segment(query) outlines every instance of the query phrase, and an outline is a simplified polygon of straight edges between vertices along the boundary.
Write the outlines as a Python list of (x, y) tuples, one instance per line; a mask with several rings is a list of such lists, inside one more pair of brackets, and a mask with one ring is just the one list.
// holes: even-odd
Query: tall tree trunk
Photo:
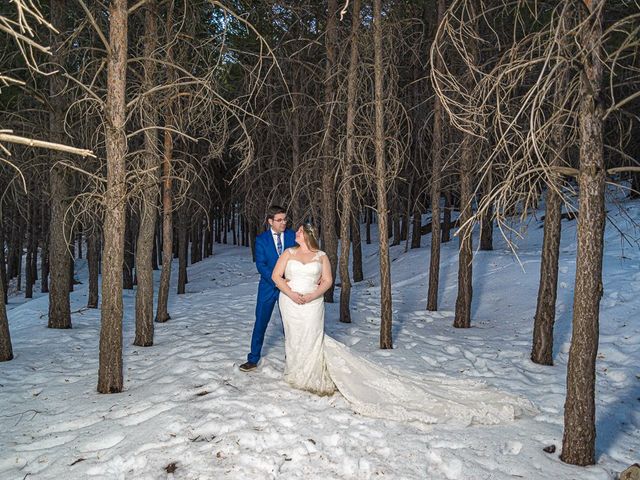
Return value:
[(33, 227), (34, 219), (34, 202), (30, 199), (27, 203), (27, 224), (26, 228), (27, 232), (27, 242), (26, 249), (27, 247), (25, 266), (25, 298), (33, 298), (33, 292), (32, 267), (33, 247), (34, 225)]
[(34, 285), (38, 279), (38, 255), (41, 233), (41, 226), (39, 223), (41, 218), (40, 209), (41, 202), (38, 195), (36, 203), (34, 201), (33, 222), (32, 254), (31, 257), (31, 280)]
[(7, 278), (5, 259), (4, 219), (0, 215), (0, 361), (8, 361), (13, 358), (13, 354), (8, 321), (6, 310), (6, 304), (7, 296), (6, 292)]
[(333, 280), (331, 287), (324, 294), (325, 302), (334, 303), (334, 288), (337, 265), (337, 256), (338, 244), (336, 228), (336, 192), (334, 178), (336, 166), (333, 137), (335, 121), (334, 117), (336, 82), (335, 68), (336, 62), (337, 32), (337, 0), (328, 0), (327, 21), (325, 38), (326, 56), (324, 91), (325, 115), (325, 130), (323, 134), (322, 149), (324, 162), (322, 176), (322, 198), (321, 205), (322, 239), (323, 247), (330, 261)]
[(355, 122), (357, 87), (357, 70), (359, 58), (358, 49), (358, 34), (360, 23), (360, 14), (361, 0), (354, 0), (352, 18), (352, 24), (350, 44), (350, 60), (347, 81), (346, 151), (343, 168), (344, 181), (341, 189), (342, 205), (342, 212), (340, 228), (341, 247), (340, 256), (340, 274), (341, 282), (340, 305), (340, 321), (344, 323), (351, 323), (350, 307), (351, 281), (349, 273), (350, 233), (352, 222), (352, 199), (353, 195), (352, 186), (352, 169), (355, 153)]
[(372, 217), (372, 213), (371, 209), (367, 208), (366, 207), (365, 214), (365, 224), (366, 244), (371, 244), (371, 229)]
[(444, 197), (445, 201), (444, 206), (443, 219), (442, 238), (441, 236), (442, 243), (448, 243), (451, 239), (451, 234), (450, 234), (453, 222), (451, 221), (452, 217), (452, 212), (453, 208), (452, 203), (452, 196), (450, 188), (446, 188), (444, 193)]
[[(454, 328), (469, 328), (471, 324), (472, 277), (472, 261), (473, 257), (472, 246), (472, 229), (467, 227), (466, 231), (460, 230), (459, 249), (458, 288), (455, 311)], [(471, 218), (472, 213), (473, 191), (472, 183), (473, 145), (474, 141), (469, 134), (464, 134), (461, 156), (460, 173), (460, 186), (461, 208), (459, 223), (460, 227)]]
[(393, 349), (392, 334), (392, 308), (391, 279), (388, 236), (388, 218), (386, 178), (387, 174), (385, 162), (385, 147), (383, 81), (384, 68), (383, 61), (381, 0), (374, 0), (373, 32), (374, 38), (374, 74), (375, 106), (375, 154), (376, 164), (375, 169), (379, 238), (381, 320), (380, 335), (380, 349)]
[(87, 260), (89, 275), (88, 297), (87, 302), (87, 308), (98, 308), (99, 296), (99, 287), (98, 283), (99, 275), (99, 235), (94, 225), (88, 232), (87, 237)]
[(125, 97), (127, 57), (127, 0), (111, 0), (109, 7), (110, 32), (109, 37), (109, 52), (107, 64), (107, 92), (105, 117), (107, 176), (107, 189), (105, 195), (104, 243), (102, 276), (102, 302), (98, 385), (97, 390), (101, 393), (114, 393), (121, 392), (123, 388), (122, 333), (123, 302), (122, 295), (122, 267), (124, 259), (124, 237), (126, 218), (126, 171), (125, 158), (127, 146), (125, 127), (126, 117)]
[(4, 220), (0, 214), (0, 281), (2, 284), (2, 289), (0, 293), (2, 295), (4, 304), (6, 305), (8, 298), (8, 281), (6, 265), (5, 248), (5, 239)]
[(41, 262), (41, 293), (49, 293), (49, 237), (50, 239), (48, 217), (49, 205), (41, 205), (41, 219), (42, 239)]
[[(455, 309), (455, 315), (453, 326), (457, 328), (469, 328), (471, 324), (472, 280), (472, 265), (473, 257), (472, 234), (473, 228), (466, 223), (471, 219), (474, 199), (473, 178), (474, 157), (478, 151), (476, 138), (468, 133), (463, 133), (461, 148), (459, 173), (460, 191), (460, 216), (458, 221), (459, 245), (458, 288)], [(468, 50), (472, 62), (477, 63), (479, 54), (475, 36), (469, 39)], [(471, 71), (467, 76), (467, 92), (473, 91), (475, 80)], [(473, 33), (478, 31), (476, 19), (469, 21), (469, 27)], [(475, 12), (472, 4), (469, 13), (473, 18)]]
[[(438, 308), (438, 300), (441, 240), (440, 211), (442, 156), (443, 150), (443, 137), (444, 123), (443, 118), (444, 110), (440, 98), (436, 95), (434, 99), (433, 114), (432, 155), (430, 202), (432, 217), (432, 226), (428, 290), (427, 299), (427, 310), (435, 312)], [(437, 21), (438, 26), (444, 17), (445, 7), (445, 0), (438, 0), (437, 5), (438, 12)], [(437, 54), (434, 59), (434, 69), (442, 70), (442, 58)]]
[(178, 231), (178, 256), (179, 264), (178, 277), (177, 294), (184, 294), (186, 285), (188, 283), (187, 274), (188, 251), (189, 235), (188, 210), (185, 204), (182, 208), (177, 227)]
[(123, 289), (132, 290), (134, 285), (134, 262), (133, 221), (131, 208), (127, 208), (125, 215), (125, 230), (124, 239), (125, 237), (124, 250), (123, 277)]
[(392, 222), (392, 236), (393, 240), (391, 245), (394, 246), (400, 245), (401, 241), (401, 233), (400, 210), (400, 202), (396, 200), (398, 200), (398, 194), (396, 194), (395, 199), (392, 206), (393, 212), (391, 216)]
[[(13, 356), (12, 345), (10, 335), (8, 319), (7, 315), (4, 295), (0, 295), (0, 362), (12, 360)], [(2, 276), (0, 274), (0, 292), (4, 291), (4, 284)], [(2, 245), (2, 249), (4, 250), (4, 245)]]
[[(56, 163), (63, 158), (59, 152), (50, 151), (51, 168), (50, 173), (50, 195), (51, 209), (48, 262), (50, 267), (48, 328), (72, 328), (71, 319), (69, 293), (70, 289), (69, 267), (70, 259), (67, 241), (70, 231), (65, 220), (65, 214), (68, 207), (68, 199), (69, 192), (66, 175), (63, 168)], [(62, 93), (65, 81), (61, 75), (50, 75), (49, 80), (51, 112), (49, 125), (51, 142), (68, 143), (63, 130), (65, 111), (65, 98)], [(50, 5), (51, 11), (51, 21), (60, 31), (64, 30), (67, 8), (67, 0), (52, 0)], [(62, 34), (51, 33), (51, 49), (53, 53), (52, 63), (62, 65), (64, 61), (61, 50), (62, 44)]]
[[(168, 302), (173, 254), (172, 177), (173, 138), (170, 130), (164, 130), (164, 151), (162, 161), (162, 181), (163, 185), (162, 194), (162, 266), (160, 282), (158, 292), (158, 303), (155, 321), (162, 323), (167, 321), (171, 318), (168, 311)], [(166, 41), (169, 46), (173, 40), (173, 14), (174, 2), (170, 2), (166, 16)], [(174, 92), (168, 91), (165, 109), (165, 127), (173, 127), (174, 119), (172, 110)], [(167, 82), (172, 82), (174, 78), (174, 72), (170, 65), (173, 61), (173, 53), (170, 46), (167, 51)]]
[(583, 24), (580, 34), (580, 43), (585, 53), (583, 57), (579, 118), (580, 145), (579, 192), (579, 213), (577, 227), (577, 255), (573, 310), (572, 336), (567, 369), (567, 393), (564, 412), (564, 430), (561, 460), (567, 463), (578, 465), (590, 465), (595, 463), (595, 441), (596, 437), (595, 414), (595, 371), (599, 336), (599, 304), (603, 292), (602, 279), (602, 264), (605, 217), (604, 199), (605, 177), (603, 145), (603, 105), (601, 96), (603, 73), (602, 56), (602, 20), (605, 0), (591, 0), (584, 3), (590, 16)]
[[(553, 336), (556, 308), (559, 252), (561, 236), (561, 211), (562, 201), (559, 191), (562, 185), (562, 180), (559, 176), (556, 183), (548, 186), (546, 194), (543, 242), (541, 257), (540, 276), (536, 310), (534, 321), (531, 360), (535, 363), (546, 365), (553, 365)], [(551, 140), (551, 166), (563, 166), (566, 162), (566, 133), (564, 125), (558, 123), (554, 128)], [(555, 104), (560, 105), (566, 93), (567, 70), (563, 70), (560, 74), (555, 93)]]
[(352, 263), (353, 277), (353, 281), (357, 283), (363, 280), (362, 250), (359, 217), (358, 215), (352, 215), (352, 225), (351, 230), (352, 244), (353, 258)]
[[(491, 203), (487, 209), (486, 214), (482, 216), (480, 230), (480, 250), (485, 251), (493, 251), (493, 207)], [(490, 171), (489, 174), (484, 178), (483, 185), (483, 195), (487, 196), (490, 195), (492, 188), (492, 176)]]
[[(156, 186), (159, 179), (156, 168), (160, 160), (156, 154), (158, 141), (158, 134), (155, 127), (158, 123), (158, 115), (154, 103), (155, 97), (146, 96), (143, 108), (145, 112), (144, 118), (148, 123), (144, 136), (144, 169), (149, 172), (143, 180), (142, 191), (142, 199), (135, 261), (136, 265), (137, 286), (136, 295), (136, 329), (134, 345), (141, 346), (153, 346), (154, 324), (153, 309), (154, 305), (153, 272), (152, 258), (154, 249), (157, 212), (157, 199)], [(157, 46), (158, 29), (157, 24), (157, 0), (148, 0), (145, 10), (145, 29), (144, 52), (145, 59), (144, 74), (144, 91), (148, 93), (156, 84), (156, 60), (153, 56)]]

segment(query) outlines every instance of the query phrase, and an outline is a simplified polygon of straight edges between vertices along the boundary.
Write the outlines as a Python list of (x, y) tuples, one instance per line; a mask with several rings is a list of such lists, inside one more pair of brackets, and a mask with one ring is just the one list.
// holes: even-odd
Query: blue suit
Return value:
[[(269, 229), (257, 236), (255, 242), (255, 250), (256, 266), (260, 276), (256, 307), (256, 316), (251, 343), (251, 351), (248, 357), (248, 362), (257, 364), (260, 358), (266, 330), (279, 295), (279, 291), (272, 280), (272, 273), (279, 257), (275, 245), (273, 232)], [(283, 234), (283, 250), (295, 246), (295, 232), (287, 228)]]

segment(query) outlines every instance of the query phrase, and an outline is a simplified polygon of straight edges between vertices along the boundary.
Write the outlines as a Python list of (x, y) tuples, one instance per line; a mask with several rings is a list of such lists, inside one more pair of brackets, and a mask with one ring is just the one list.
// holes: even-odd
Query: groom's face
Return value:
[(285, 231), (287, 224), (287, 217), (285, 213), (280, 213), (275, 215), (273, 219), (269, 219), (268, 221), (270, 225), (274, 232), (278, 233), (282, 233)]

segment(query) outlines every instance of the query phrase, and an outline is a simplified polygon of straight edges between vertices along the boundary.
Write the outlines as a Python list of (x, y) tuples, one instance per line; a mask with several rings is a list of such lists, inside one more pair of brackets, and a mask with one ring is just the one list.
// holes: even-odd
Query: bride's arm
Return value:
[(299, 293), (295, 292), (289, 287), (288, 282), (284, 278), (285, 269), (287, 262), (291, 255), (289, 251), (285, 250), (278, 260), (273, 270), (272, 277), (271, 277), (277, 288), (283, 293), (289, 297), (295, 302), (299, 304), (305, 303)]
[(320, 280), (316, 289), (311, 293), (304, 295), (304, 299), (307, 303), (321, 297), (328, 290), (332, 284), (332, 277), (331, 266), (327, 255), (322, 255), (321, 259), (322, 265), (322, 271), (321, 275)]

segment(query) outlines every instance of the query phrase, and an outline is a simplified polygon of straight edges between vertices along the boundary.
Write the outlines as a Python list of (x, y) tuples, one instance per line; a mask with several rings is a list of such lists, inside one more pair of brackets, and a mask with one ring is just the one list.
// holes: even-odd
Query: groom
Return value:
[(256, 266), (260, 274), (256, 308), (256, 316), (251, 343), (251, 351), (247, 357), (247, 361), (238, 368), (245, 372), (253, 370), (257, 367), (260, 358), (266, 330), (279, 295), (279, 292), (271, 278), (273, 270), (278, 259), (284, 250), (295, 245), (295, 231), (286, 228), (287, 222), (286, 209), (273, 204), (267, 211), (267, 221), (270, 228), (255, 238), (255, 252)]

